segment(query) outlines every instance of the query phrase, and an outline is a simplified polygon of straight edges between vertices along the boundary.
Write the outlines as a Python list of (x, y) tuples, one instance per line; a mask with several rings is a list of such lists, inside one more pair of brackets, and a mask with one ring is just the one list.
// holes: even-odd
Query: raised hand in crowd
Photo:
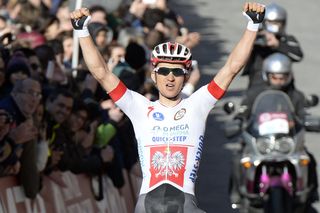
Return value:
[(101, 154), (100, 152), (101, 158), (102, 158), (104, 163), (111, 162), (113, 160), (114, 156), (114, 152), (113, 148), (109, 145), (108, 144), (105, 148), (101, 149)]
[(116, 122), (120, 122), (124, 115), (124, 114), (121, 110), (120, 108), (116, 107), (109, 109), (108, 114), (110, 119)]
[(101, 108), (105, 110), (108, 110), (108, 115), (110, 119), (116, 122), (120, 122), (124, 115), (124, 113), (119, 109), (121, 108), (117, 107), (113, 101), (114, 100), (109, 99), (102, 102), (101, 103)]
[(17, 175), (19, 173), (21, 166), (21, 165), (20, 161), (17, 161), (16, 163), (12, 165), (8, 165), (4, 171), (3, 171), (2, 175), (7, 175), (5, 176), (13, 175)]
[(89, 124), (89, 131), (79, 131), (77, 135), (77, 136), (82, 138), (81, 143), (82, 147), (87, 150), (89, 150), (91, 149), (94, 142), (96, 131), (99, 123), (96, 119)]
[(28, 141), (36, 139), (39, 133), (37, 129), (31, 120), (32, 119), (29, 119), (19, 125), (15, 128), (11, 129), (9, 133), (9, 138), (11, 138), (16, 144), (20, 144), (28, 142)]

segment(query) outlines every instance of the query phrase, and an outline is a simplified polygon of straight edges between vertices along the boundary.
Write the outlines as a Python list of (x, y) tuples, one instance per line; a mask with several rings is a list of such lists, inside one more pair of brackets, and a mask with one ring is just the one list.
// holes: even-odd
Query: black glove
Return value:
[(247, 19), (251, 19), (252, 22), (256, 24), (258, 23), (262, 23), (263, 20), (265, 15), (265, 9), (262, 13), (258, 13), (254, 11), (249, 11), (245, 12), (246, 16), (250, 18)]
[(86, 37), (90, 35), (90, 34), (87, 27), (91, 18), (91, 16), (84, 16), (80, 19), (71, 19), (71, 22), (76, 34), (77, 34), (78, 37)]
[(258, 31), (260, 23), (264, 20), (265, 12), (265, 8), (263, 12), (255, 12), (257, 11), (248, 10), (245, 12), (243, 12), (243, 14), (249, 21), (247, 27), (248, 30), (253, 31)]

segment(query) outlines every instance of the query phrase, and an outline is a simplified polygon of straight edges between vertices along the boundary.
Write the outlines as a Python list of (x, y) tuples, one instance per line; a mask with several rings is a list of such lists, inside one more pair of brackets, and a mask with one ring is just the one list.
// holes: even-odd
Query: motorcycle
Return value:
[[(313, 186), (308, 183), (308, 165), (310, 162), (310, 158), (304, 147), (306, 130), (313, 131), (320, 131), (320, 121), (309, 115), (304, 121), (301, 121), (295, 116), (294, 109), (289, 97), (283, 92), (276, 90), (269, 90), (263, 92), (256, 98), (252, 108), (250, 117), (247, 121), (234, 120), (225, 125), (225, 133), (228, 138), (237, 137), (240, 141), (242, 145), (237, 158), (234, 158), (234, 173), (231, 179), (231, 188), (230, 195), (233, 208), (237, 208), (242, 212), (288, 213), (295, 212), (304, 212), (308, 206), (308, 199)], [(227, 103), (225, 106), (227, 112), (234, 112), (234, 105)], [(235, 203), (232, 196), (236, 190), (238, 197)]]

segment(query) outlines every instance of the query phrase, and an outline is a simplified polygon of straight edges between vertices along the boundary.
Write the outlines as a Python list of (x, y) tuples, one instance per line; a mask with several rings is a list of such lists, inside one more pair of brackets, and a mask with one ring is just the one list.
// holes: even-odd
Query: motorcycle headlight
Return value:
[(284, 154), (286, 154), (292, 151), (294, 147), (294, 142), (292, 138), (287, 137), (283, 137), (278, 139), (275, 141), (275, 150)]
[(268, 138), (258, 138), (256, 142), (257, 147), (258, 151), (262, 154), (267, 154), (271, 152), (272, 152), (273, 148), (273, 144), (271, 142)]
[(275, 139), (275, 137), (272, 137), (268, 138), (258, 138), (256, 142), (257, 148), (260, 153), (264, 155), (267, 154), (272, 153), (276, 153), (287, 154), (291, 152), (294, 148), (294, 142), (292, 138), (288, 137), (283, 137)]

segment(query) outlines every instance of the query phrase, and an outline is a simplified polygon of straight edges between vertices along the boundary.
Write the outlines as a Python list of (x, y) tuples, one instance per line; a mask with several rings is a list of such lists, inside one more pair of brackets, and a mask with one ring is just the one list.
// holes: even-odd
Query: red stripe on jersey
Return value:
[(212, 80), (209, 84), (208, 86), (208, 90), (213, 97), (219, 100), (224, 94), (225, 92), (226, 91), (222, 89)]
[(127, 88), (121, 80), (118, 85), (117, 85), (115, 89), (112, 90), (109, 94), (109, 95), (112, 99), (115, 102), (119, 100), (124, 94), (126, 92)]

